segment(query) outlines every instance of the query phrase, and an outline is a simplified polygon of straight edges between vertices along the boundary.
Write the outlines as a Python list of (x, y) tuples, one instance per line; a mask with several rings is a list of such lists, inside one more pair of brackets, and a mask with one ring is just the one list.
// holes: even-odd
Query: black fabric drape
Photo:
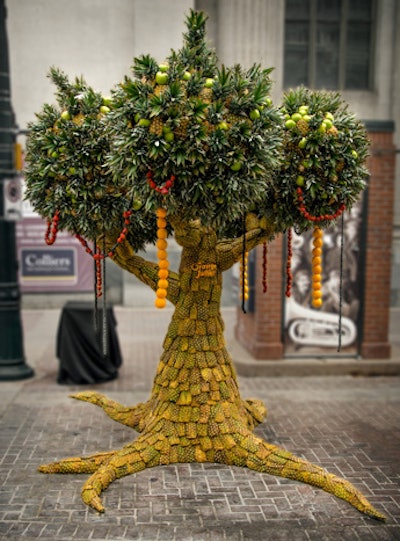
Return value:
[[(104, 356), (101, 342), (102, 336), (101, 324), (96, 333), (94, 322), (94, 312), (93, 303), (87, 302), (68, 301), (63, 308), (59, 323), (57, 338), (57, 356), (59, 360), (58, 384), (84, 384), (99, 383), (115, 379), (118, 375), (118, 368), (122, 365), (122, 360), (116, 328), (117, 324), (112, 306), (107, 308), (108, 344), (107, 348), (108, 354)], [(102, 322), (102, 310), (100, 310), (98, 321)]]

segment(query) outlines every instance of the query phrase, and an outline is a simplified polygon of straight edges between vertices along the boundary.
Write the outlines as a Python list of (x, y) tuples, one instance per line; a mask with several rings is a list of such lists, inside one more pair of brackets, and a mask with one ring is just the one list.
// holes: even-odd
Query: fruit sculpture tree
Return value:
[[(39, 467), (43, 473), (91, 473), (81, 492), (84, 502), (101, 513), (104, 509), (99, 495), (116, 479), (154, 466), (191, 462), (212, 462), (243, 467), (309, 483), (340, 497), (371, 517), (385, 519), (352, 484), (256, 436), (252, 429), (266, 417), (266, 409), (259, 400), (243, 400), (239, 393), (235, 370), (224, 342), (224, 325), (220, 312), (222, 273), (244, 258), (244, 253), (293, 227), (299, 232), (315, 227), (317, 239), (324, 228), (354, 203), (365, 186), (367, 139), (363, 126), (348, 112), (339, 95), (300, 88), (287, 93), (281, 108), (275, 108), (269, 96), (271, 72), (256, 65), (249, 69), (217, 67), (215, 56), (205, 42), (205, 15), (190, 11), (182, 49), (172, 52), (163, 65), (148, 55), (134, 59), (133, 78), (126, 77), (108, 99), (93, 91), (81, 78), (71, 83), (62, 72), (52, 67), (50, 76), (57, 88), (57, 106), (46, 105), (31, 125), (27, 149), (27, 194), (35, 209), (48, 220), (47, 243), (53, 243), (59, 228), (75, 233), (99, 265), (107, 256), (156, 291), (156, 306), (163, 307), (167, 299), (175, 308), (164, 342), (149, 401), (128, 408), (96, 392), (79, 392), (73, 397), (100, 406), (109, 417), (140, 432), (139, 436), (121, 449), (78, 458), (69, 458)], [(179, 271), (170, 271), (167, 256), (167, 238), (172, 234), (182, 249)], [(156, 265), (135, 254), (149, 242), (157, 242), (159, 261)], [(317, 278), (315, 299), (319, 299)]]

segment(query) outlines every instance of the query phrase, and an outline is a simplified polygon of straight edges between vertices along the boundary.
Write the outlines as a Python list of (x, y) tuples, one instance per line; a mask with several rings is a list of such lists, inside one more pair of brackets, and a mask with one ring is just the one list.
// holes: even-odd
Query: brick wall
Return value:
[(361, 354), (363, 358), (390, 358), (391, 347), (388, 340), (390, 305), (391, 253), (393, 220), (395, 161), (395, 148), (393, 142), (393, 130), (380, 131), (372, 124), (369, 131), (371, 142), (370, 157), (368, 161), (370, 176), (368, 195), (367, 237), (366, 249), (365, 294), (364, 313), (362, 335)]
[[(361, 338), (360, 353), (364, 359), (385, 359), (390, 357), (391, 347), (388, 340), (390, 305), (391, 248), (393, 220), (395, 157), (393, 139), (394, 126), (390, 123), (369, 122), (367, 126), (371, 142), (370, 156), (368, 162), (370, 177), (368, 190), (367, 235), (365, 258), (365, 286), (362, 329), (357, 329)], [(268, 291), (265, 295), (262, 290), (262, 246), (256, 247), (255, 296), (255, 311), (244, 315), (238, 307), (235, 337), (251, 354), (256, 359), (271, 360), (284, 358), (283, 330), (283, 294), (285, 275), (285, 267), (282, 235), (268, 245)]]
[(282, 272), (282, 260), (283, 256), (282, 235), (268, 244), (267, 265), (267, 276), (268, 288), (267, 292), (263, 294), (262, 279), (263, 272), (262, 265), (262, 259), (263, 246), (256, 247), (256, 262), (254, 291), (255, 299), (255, 312), (244, 314), (238, 307), (238, 317), (235, 329), (235, 336), (256, 359), (278, 359), (283, 357), (284, 351), (282, 340), (282, 320), (283, 316), (282, 291), (284, 276)]

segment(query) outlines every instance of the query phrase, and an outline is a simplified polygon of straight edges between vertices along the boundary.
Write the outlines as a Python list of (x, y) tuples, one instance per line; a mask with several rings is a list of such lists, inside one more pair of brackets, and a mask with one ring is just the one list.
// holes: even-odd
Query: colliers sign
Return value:
[(47, 248), (22, 248), (20, 253), (21, 257), (21, 275), (22, 283), (34, 280), (57, 280), (66, 281), (71, 283), (75, 283), (77, 278), (76, 273), (76, 257), (75, 248), (66, 248), (60, 249), (54, 248), (48, 249)]

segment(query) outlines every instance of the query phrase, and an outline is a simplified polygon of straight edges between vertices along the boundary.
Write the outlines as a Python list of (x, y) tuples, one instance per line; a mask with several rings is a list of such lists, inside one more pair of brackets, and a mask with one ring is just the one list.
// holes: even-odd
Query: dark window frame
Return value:
[[(355, 87), (346, 81), (346, 76), (348, 64), (347, 45), (347, 40), (349, 29), (351, 22), (349, 6), (352, 0), (331, 0), (340, 2), (338, 53), (338, 71), (336, 79), (337, 85), (333, 90), (350, 91), (372, 91), (374, 84), (375, 50), (377, 17), (377, 0), (371, 0), (371, 13), (367, 21), (370, 25), (368, 60), (365, 66), (368, 70), (367, 83), (361, 87)], [(322, 85), (317, 83), (317, 27), (319, 20), (318, 18), (317, 7), (318, 0), (308, 0), (309, 4), (309, 10), (308, 15), (296, 18), (287, 16), (287, 2), (285, 2), (285, 28), (284, 51), (284, 87), (287, 88), (295, 85), (288, 83), (287, 70), (289, 69), (286, 49), (291, 45), (287, 40), (287, 25), (291, 23), (298, 24), (302, 22), (308, 25), (308, 39), (305, 45), (308, 50), (307, 59), (307, 75), (303, 84), (311, 88), (325, 88)]]

